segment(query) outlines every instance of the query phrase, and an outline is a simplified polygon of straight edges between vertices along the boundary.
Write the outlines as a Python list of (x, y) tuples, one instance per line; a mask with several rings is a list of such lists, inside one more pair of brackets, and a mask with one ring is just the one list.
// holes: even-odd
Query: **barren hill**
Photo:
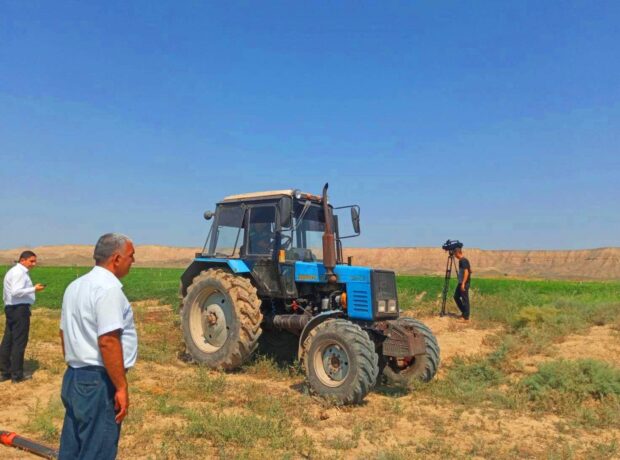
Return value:
[[(601, 249), (558, 251), (506, 251), (471, 249), (466, 249), (466, 254), (472, 264), (474, 276), (502, 276), (559, 279), (620, 279), (620, 248), (599, 248)], [(447, 253), (438, 248), (350, 248), (345, 250), (345, 257), (353, 256), (353, 264), (392, 269), (403, 274), (444, 274)], [(136, 266), (155, 267), (185, 267), (199, 249), (195, 248), (144, 245), (136, 247)], [(65, 245), (63, 246), (42, 246), (33, 249), (39, 257), (39, 262), (44, 265), (78, 265), (87, 266), (92, 264), (92, 246), (80, 245)], [(9, 264), (13, 262), (24, 247), (8, 250), (0, 250), (0, 264)]]

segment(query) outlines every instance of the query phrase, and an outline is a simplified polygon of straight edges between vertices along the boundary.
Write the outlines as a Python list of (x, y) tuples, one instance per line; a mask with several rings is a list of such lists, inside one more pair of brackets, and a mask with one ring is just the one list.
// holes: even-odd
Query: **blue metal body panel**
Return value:
[[(337, 265), (334, 270), (339, 282), (345, 284), (348, 300), (348, 304), (347, 313), (350, 318), (373, 321), (373, 313), (371, 281), (371, 269), (367, 267), (352, 266), (344, 265)], [(312, 262), (295, 262), (295, 281), (301, 283), (326, 283), (325, 268), (323, 264)]]
[(193, 260), (200, 262), (224, 264), (228, 265), (233, 272), (234, 273), (248, 273), (251, 271), (247, 265), (243, 260), (239, 259), (213, 258), (202, 257), (198, 257)]

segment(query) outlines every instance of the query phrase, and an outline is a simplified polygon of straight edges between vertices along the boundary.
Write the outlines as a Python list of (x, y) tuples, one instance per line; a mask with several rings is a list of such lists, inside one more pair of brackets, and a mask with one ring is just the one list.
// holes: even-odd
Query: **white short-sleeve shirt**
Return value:
[(105, 334), (120, 329), (124, 361), (124, 367), (128, 369), (134, 366), (137, 356), (137, 335), (131, 306), (122, 289), (122, 284), (113, 273), (102, 267), (96, 266), (88, 273), (72, 282), (66, 289), (63, 299), (60, 328), (63, 332), (65, 353), (65, 359), (68, 365), (75, 368), (91, 365), (104, 366), (98, 343), (98, 337)]

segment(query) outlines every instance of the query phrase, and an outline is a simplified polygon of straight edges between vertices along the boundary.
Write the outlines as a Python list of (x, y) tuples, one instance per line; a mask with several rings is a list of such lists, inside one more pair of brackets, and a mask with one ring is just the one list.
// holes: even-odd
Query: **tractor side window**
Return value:
[(306, 208), (300, 205), (296, 211), (293, 226), (291, 233), (291, 247), (286, 249), (286, 256), (287, 260), (311, 262), (323, 259), (323, 252), (322, 239), (325, 225), (322, 209), (317, 205), (312, 205)]
[(276, 208), (273, 206), (260, 206), (251, 208), (250, 212), (249, 239), (249, 254), (262, 255), (272, 255), (276, 236)]
[(322, 241), (324, 230), (324, 223), (313, 219), (307, 219), (302, 222), (300, 230), (304, 233), (305, 247), (308, 251), (309, 250), (315, 260), (323, 260), (323, 245)]
[(243, 223), (244, 213), (244, 208), (238, 207), (223, 207), (219, 209), (218, 214), (217, 230), (215, 234), (216, 242), (215, 251), (216, 255), (231, 257), (239, 257), (239, 248), (243, 241), (244, 235)]

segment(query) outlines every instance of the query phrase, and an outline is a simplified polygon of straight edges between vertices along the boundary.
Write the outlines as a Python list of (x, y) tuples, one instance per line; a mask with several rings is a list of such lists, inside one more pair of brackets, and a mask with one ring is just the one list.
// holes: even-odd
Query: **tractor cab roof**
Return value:
[(270, 200), (285, 197), (290, 197), (292, 198), (309, 200), (319, 202), (321, 201), (321, 196), (303, 192), (293, 189), (288, 189), (286, 190), (281, 190), (258, 192), (240, 194), (227, 196), (221, 201), (224, 203), (250, 201)]

